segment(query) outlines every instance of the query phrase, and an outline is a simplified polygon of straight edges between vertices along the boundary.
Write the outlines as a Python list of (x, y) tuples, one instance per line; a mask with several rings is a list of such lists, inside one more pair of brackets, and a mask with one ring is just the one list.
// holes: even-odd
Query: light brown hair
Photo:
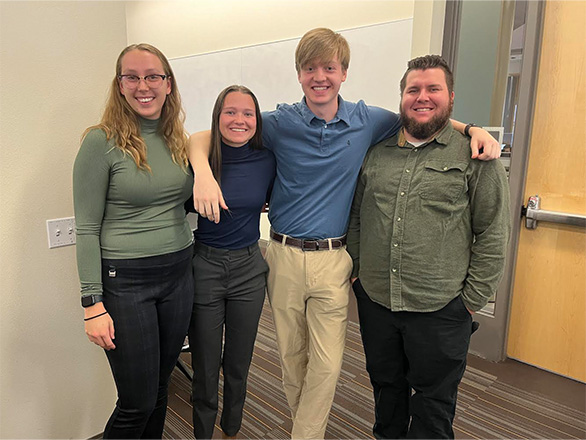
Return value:
[(119, 77), (122, 73), (122, 60), (125, 54), (134, 50), (146, 51), (156, 56), (161, 61), (165, 74), (171, 83), (171, 91), (167, 96), (161, 112), (159, 129), (169, 149), (174, 162), (186, 169), (188, 162), (188, 155), (187, 151), (188, 139), (184, 126), (185, 116), (181, 103), (181, 99), (172, 69), (167, 59), (161, 51), (149, 44), (142, 43), (128, 46), (120, 54), (116, 63), (116, 71), (110, 87), (109, 95), (103, 115), (99, 124), (90, 127), (82, 134), (82, 139), (93, 129), (102, 129), (106, 134), (107, 139), (114, 139), (116, 147), (132, 157), (138, 168), (150, 171), (150, 167), (147, 162), (146, 145), (140, 134), (140, 126), (139, 117), (128, 103), (120, 91)]
[(295, 66), (298, 73), (305, 66), (309, 63), (314, 60), (324, 63), (331, 62), (335, 57), (339, 61), (344, 71), (348, 70), (350, 59), (350, 49), (347, 40), (340, 34), (326, 28), (317, 28), (307, 32), (301, 39), (295, 51)]

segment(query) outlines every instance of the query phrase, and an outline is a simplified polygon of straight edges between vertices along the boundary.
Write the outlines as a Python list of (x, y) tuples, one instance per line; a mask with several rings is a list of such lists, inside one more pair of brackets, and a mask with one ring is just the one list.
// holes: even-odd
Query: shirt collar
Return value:
[[(350, 126), (350, 119), (346, 102), (343, 99), (339, 94), (338, 96), (338, 108), (337, 112), (335, 116), (328, 124), (335, 123), (339, 121), (343, 121), (346, 125)], [(322, 120), (314, 114), (307, 105), (305, 95), (299, 104), (300, 111), (303, 119), (308, 126), (314, 119)]]
[[(423, 147), (435, 141), (436, 143), (444, 146), (448, 144), (453, 131), (453, 127), (450, 121), (434, 136), (434, 137), (424, 144), (419, 147)], [(405, 147), (408, 143), (405, 136), (403, 126), (398, 133), (390, 138), (386, 145), (387, 146), (394, 146)]]
[(140, 116), (139, 115), (139, 120), (141, 132), (141, 134), (156, 133), (159, 127), (159, 125), (160, 119), (147, 119)]

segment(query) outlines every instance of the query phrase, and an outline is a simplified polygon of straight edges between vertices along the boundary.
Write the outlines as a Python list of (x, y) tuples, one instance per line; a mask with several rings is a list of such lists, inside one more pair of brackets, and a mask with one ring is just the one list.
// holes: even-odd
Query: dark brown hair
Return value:
[(406, 80), (409, 73), (414, 70), (425, 70), (435, 68), (439, 68), (444, 71), (446, 83), (448, 88), (448, 92), (451, 94), (453, 90), (454, 80), (452, 72), (446, 61), (440, 55), (428, 55), (415, 58), (409, 61), (407, 69), (400, 82), (400, 92), (402, 96), (406, 86)]
[(254, 102), (256, 121), (256, 131), (249, 143), (251, 148), (259, 150), (263, 148), (262, 143), (262, 119), (259, 105), (256, 97), (252, 91), (246, 87), (241, 85), (231, 85), (222, 90), (218, 96), (214, 106), (212, 114), (211, 137), (211, 141), (209, 157), (210, 167), (217, 182), (221, 184), (221, 176), (222, 162), (221, 145), (222, 137), (219, 126), (219, 121), (226, 97), (233, 92), (239, 92), (250, 96)]

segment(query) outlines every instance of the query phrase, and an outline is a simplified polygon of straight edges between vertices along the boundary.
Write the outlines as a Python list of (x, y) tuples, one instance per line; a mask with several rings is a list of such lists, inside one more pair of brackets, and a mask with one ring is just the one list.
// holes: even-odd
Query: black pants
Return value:
[(472, 326), (472, 318), (459, 295), (440, 310), (428, 313), (406, 312), (394, 312), (370, 300), (358, 279), (353, 286), (357, 300), (361, 332), (365, 351), (367, 368), (373, 388), (375, 404), (375, 423), (372, 431), (376, 438), (392, 439), (403, 438), (435, 439), (442, 438), (454, 438), (452, 424), (455, 413), (458, 386), (464, 373)]
[(235, 435), (240, 429), (246, 393), (247, 378), (265, 294), (267, 267), (257, 244), (238, 250), (215, 249), (196, 242), (193, 263), (195, 294), (189, 336), (194, 373), (193, 386), (193, 414), (194, 434), (197, 439), (208, 439), (212, 437), (218, 409), (218, 387), (220, 367), (224, 373), (223, 407), (220, 425), (224, 433), (230, 436)]
[(166, 413), (168, 383), (182, 346), (188, 327), (193, 294), (193, 279), (191, 269), (192, 247), (178, 252), (152, 257), (123, 260), (102, 259), (102, 274), (104, 290), (104, 304), (114, 323), (116, 349), (106, 352), (117, 388), (118, 398), (115, 409), (106, 425), (103, 438), (146, 438), (153, 439), (162, 437)]

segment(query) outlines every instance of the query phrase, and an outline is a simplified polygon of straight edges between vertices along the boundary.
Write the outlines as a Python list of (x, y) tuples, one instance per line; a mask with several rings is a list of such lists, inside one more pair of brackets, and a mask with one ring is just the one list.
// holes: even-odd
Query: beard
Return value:
[(413, 118), (407, 116), (403, 109), (402, 104), (400, 107), (400, 118), (405, 131), (418, 140), (427, 140), (444, 127), (450, 118), (453, 107), (453, 100), (451, 100), (448, 106), (441, 112), (437, 114), (427, 122), (423, 123), (418, 122)]

